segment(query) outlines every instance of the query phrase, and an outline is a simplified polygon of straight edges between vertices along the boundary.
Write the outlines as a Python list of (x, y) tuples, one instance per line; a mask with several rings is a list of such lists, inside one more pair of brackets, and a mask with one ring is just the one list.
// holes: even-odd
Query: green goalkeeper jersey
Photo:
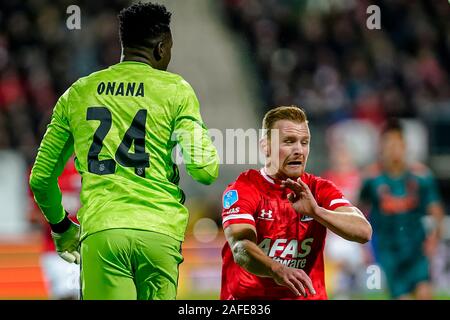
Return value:
[(75, 165), (82, 177), (82, 188), (80, 198), (82, 206), (77, 214), (82, 230), (81, 239), (95, 232), (116, 228), (128, 228), (146, 230), (162, 233), (182, 241), (188, 221), (188, 212), (184, 204), (184, 194), (178, 185), (179, 172), (172, 155), (174, 146), (179, 143), (187, 171), (194, 179), (204, 184), (211, 184), (218, 177), (219, 159), (200, 114), (199, 103), (191, 86), (178, 75), (155, 69), (145, 63), (130, 61), (125, 61), (78, 80), (60, 97), (53, 111), (52, 118), (40, 146), (30, 177), (30, 185), (37, 203), (50, 223), (57, 223), (63, 219), (65, 212), (61, 203), (61, 193), (56, 181), (70, 156), (75, 152)]

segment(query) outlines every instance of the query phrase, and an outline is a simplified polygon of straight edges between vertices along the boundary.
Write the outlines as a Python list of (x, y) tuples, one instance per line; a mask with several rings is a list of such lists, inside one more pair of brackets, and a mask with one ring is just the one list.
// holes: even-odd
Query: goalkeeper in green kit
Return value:
[[(172, 159), (172, 151), (176, 144), (180, 145), (187, 171), (197, 182), (210, 185), (218, 177), (219, 159), (200, 114), (198, 101), (192, 88), (182, 77), (165, 71), (171, 59), (172, 38), (170, 28), (171, 13), (162, 5), (137, 3), (121, 11), (119, 17), (122, 52), (121, 62), (76, 81), (59, 99), (53, 111), (52, 118), (40, 146), (30, 177), (30, 185), (36, 201), (51, 227), (56, 249), (61, 257), (70, 262), (81, 264), (81, 293), (83, 299), (176, 299), (178, 268), (183, 259), (180, 250), (188, 220), (188, 212), (184, 204), (184, 194), (178, 185), (179, 171)], [(61, 202), (61, 194), (57, 180), (66, 162), (74, 152), (76, 157), (75, 165), (82, 177), (81, 208), (77, 214), (80, 226), (69, 220)]]

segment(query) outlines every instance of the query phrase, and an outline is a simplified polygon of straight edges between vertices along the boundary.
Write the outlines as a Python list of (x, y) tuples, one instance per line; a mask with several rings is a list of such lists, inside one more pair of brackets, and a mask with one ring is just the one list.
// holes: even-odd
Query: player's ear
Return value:
[(267, 136), (264, 136), (264, 137), (260, 139), (260, 147), (263, 153), (266, 157), (269, 157), (270, 155), (270, 143), (268, 143), (268, 139)]
[(156, 45), (153, 50), (153, 55), (156, 61), (160, 61), (162, 59), (162, 55), (164, 54), (163, 44), (162, 41), (159, 41)]

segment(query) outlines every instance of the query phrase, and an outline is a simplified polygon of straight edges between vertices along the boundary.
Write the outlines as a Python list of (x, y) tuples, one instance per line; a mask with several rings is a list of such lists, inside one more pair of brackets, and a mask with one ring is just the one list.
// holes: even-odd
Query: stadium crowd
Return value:
[[(311, 119), (328, 123), (348, 118), (367, 119), (378, 125), (390, 116), (409, 117), (425, 116), (449, 105), (450, 97), (449, 75), (450, 71), (449, 53), (450, 8), (446, 1), (313, 1), (291, 0), (223, 0), (229, 22), (235, 30), (244, 33), (260, 75), (261, 91), (268, 106), (296, 104), (303, 106)], [(371, 4), (379, 5), (381, 16), (381, 29), (370, 30), (365, 26), (369, 14), (365, 12)]]
[[(381, 9), (381, 30), (369, 30), (366, 26), (367, 8), (371, 3), (364, 1), (235, 0), (222, 0), (229, 23), (236, 31), (243, 32), (250, 46), (259, 75), (261, 93), (267, 106), (297, 104), (305, 108), (311, 120), (329, 123), (348, 118), (368, 119), (379, 125), (387, 116), (424, 117), (448, 106), (450, 101), (449, 22), (450, 6), (444, 1), (374, 1)], [(81, 19), (84, 31), (67, 29), (66, 22), (70, 14), (65, 11), (72, 3), (68, 0), (54, 2), (49, 0), (29, 1), (8, 0), (2, 1), (0, 13), (0, 149), (16, 149), (22, 152), (30, 164), (34, 158), (38, 142), (42, 136), (57, 97), (78, 78), (119, 61), (116, 12), (129, 2), (125, 0), (78, 1), (78, 6), (83, 8)]]
[(120, 50), (117, 32), (117, 12), (130, 1), (123, 0), (107, 1), (78, 1), (77, 5), (83, 8), (81, 15), (81, 26), (91, 32), (82, 32), (78, 29), (68, 30), (66, 23), (72, 12), (67, 13), (67, 9), (74, 1), (27, 1), (9, 0), (1, 2), (0, 9), (0, 149), (13, 149), (21, 151), (30, 165), (34, 160), (39, 142), (44, 132), (57, 98), (77, 79), (103, 67), (115, 63), (119, 60)]

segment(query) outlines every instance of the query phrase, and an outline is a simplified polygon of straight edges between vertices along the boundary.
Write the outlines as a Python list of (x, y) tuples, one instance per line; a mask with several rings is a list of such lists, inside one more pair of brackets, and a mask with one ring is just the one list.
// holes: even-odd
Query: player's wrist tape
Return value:
[(60, 223), (52, 224), (50, 223), (51, 230), (55, 233), (63, 233), (68, 230), (71, 225), (72, 222), (71, 221), (68, 217), (68, 216), (67, 212), (66, 214), (62, 221), (58, 222)]

